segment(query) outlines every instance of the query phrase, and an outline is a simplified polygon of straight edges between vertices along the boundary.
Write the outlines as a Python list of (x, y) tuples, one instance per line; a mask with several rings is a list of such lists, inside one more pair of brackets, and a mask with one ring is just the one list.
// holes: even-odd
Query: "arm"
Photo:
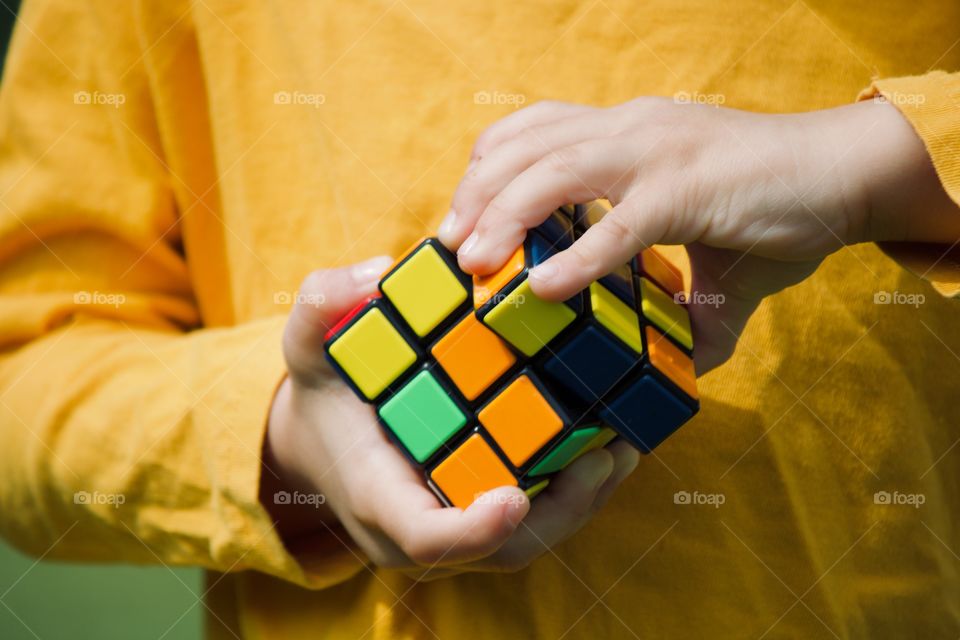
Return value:
[[(141, 55), (131, 4), (110, 13), (75, 4), (25, 4), (21, 18), (30, 28), (16, 30), (0, 95), (0, 332), (3, 344), (0, 367), (0, 532), (20, 549), (50, 558), (201, 565), (221, 571), (253, 568), (303, 582), (310, 580), (284, 547), (258, 497), (261, 471), (260, 451), (270, 403), (286, 369), (278, 346), (285, 318), (268, 318), (235, 327), (199, 329), (202, 320), (181, 246), (179, 212), (154, 125), (147, 77), (136, 64)], [(227, 310), (226, 297), (206, 303)]]
[[(199, 565), (222, 572), (252, 569), (315, 589), (336, 584), (361, 571), (366, 560), (421, 576), (521, 568), (582, 526), (637, 464), (637, 453), (621, 442), (583, 456), (558, 476), (533, 508), (518, 488), (503, 488), (466, 510), (444, 509), (378, 426), (371, 408), (359, 401), (325, 363), (322, 353), (323, 331), (375, 287), (384, 259), (309, 275), (291, 315), (235, 322), (227, 259), (216, 252), (216, 232), (182, 237), (181, 215), (216, 214), (189, 184), (208, 184), (213, 170), (201, 161), (183, 162), (178, 172), (169, 169), (152, 107), (155, 90), (143, 68), (132, 4), (108, 14), (81, 2), (27, 5), (21, 17), (31, 28), (17, 32), (0, 98), (0, 257), (0, 473), (0, 533), (25, 551), (48, 558)], [(323, 495), (323, 508), (303, 510), (272, 500), (278, 490)], [(56, 32), (54, 54), (41, 39)], [(90, 94), (110, 94), (103, 105)]]

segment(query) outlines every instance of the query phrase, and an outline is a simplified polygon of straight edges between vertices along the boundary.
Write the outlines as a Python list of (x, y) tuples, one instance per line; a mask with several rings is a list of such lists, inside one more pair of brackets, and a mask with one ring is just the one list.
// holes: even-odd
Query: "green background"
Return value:
[[(20, 554), (0, 540), (0, 640), (77, 638), (81, 639), (166, 640), (196, 639), (202, 637), (203, 605), (198, 601), (204, 590), (201, 571), (194, 569), (170, 569), (163, 567), (97, 566), (39, 562)], [(19, 1), (0, 0), (0, 57), (4, 56)]]

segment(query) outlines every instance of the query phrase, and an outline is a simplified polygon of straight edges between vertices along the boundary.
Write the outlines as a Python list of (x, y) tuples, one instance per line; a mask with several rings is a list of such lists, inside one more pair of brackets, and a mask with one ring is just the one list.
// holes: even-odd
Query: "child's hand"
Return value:
[[(846, 244), (870, 240), (952, 241), (960, 236), (960, 217), (941, 187), (921, 141), (894, 107), (876, 101), (804, 114), (768, 115), (705, 106), (679, 105), (668, 99), (642, 98), (606, 110), (562, 103), (542, 103), (515, 113), (490, 127), (476, 143), (470, 166), (454, 196), (452, 210), (439, 233), (446, 246), (459, 250), (459, 262), (466, 271), (483, 274), (499, 268), (523, 240), (526, 230), (539, 225), (558, 205), (607, 197), (616, 207), (572, 246), (531, 272), (531, 285), (539, 297), (562, 300), (623, 263), (652, 244), (687, 244), (693, 268), (693, 294), (720, 294), (724, 297), (691, 295), (698, 370), (701, 374), (729, 358), (741, 329), (762, 298), (801, 281), (815, 270), (822, 258)], [(726, 299), (718, 308), (698, 303)]]
[[(370, 406), (360, 401), (329, 366), (323, 356), (323, 338), (328, 327), (375, 290), (378, 278), (392, 261), (384, 257), (343, 269), (315, 272), (304, 281), (284, 335), (284, 350), (290, 375), (279, 390), (271, 410), (263, 474), (262, 501), (279, 522), (279, 528), (291, 548), (297, 548), (297, 539), (330, 534), (338, 521), (370, 559), (380, 566), (405, 570), (418, 577), (430, 579), (464, 571), (510, 571), (522, 568), (580, 528), (637, 465), (638, 453), (623, 442), (584, 455), (555, 478), (532, 506), (522, 491), (512, 486), (495, 490), (467, 509), (443, 508), (419, 475), (383, 433)], [(323, 510), (272, 504), (273, 492), (279, 490), (324, 494), (326, 501)], [(311, 305), (302, 300), (321, 300), (323, 304)]]

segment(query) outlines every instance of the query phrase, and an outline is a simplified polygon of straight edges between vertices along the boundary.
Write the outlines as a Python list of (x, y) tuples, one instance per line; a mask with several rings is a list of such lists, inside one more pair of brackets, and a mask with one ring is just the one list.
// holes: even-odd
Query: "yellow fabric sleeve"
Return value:
[[(151, 108), (149, 79), (141, 67), (134, 3), (121, 3), (105, 12), (88, 3), (26, 3), (24, 17), (34, 28), (16, 30), (0, 92), (0, 477), (0, 533), (23, 551), (56, 559), (197, 565), (223, 572), (254, 569), (315, 589), (339, 582), (360, 571), (364, 563), (335, 535), (318, 537), (308, 553), (293, 555), (284, 545), (259, 498), (263, 438), (273, 394), (286, 372), (280, 348), (285, 316), (233, 321), (228, 287), (193, 267), (184, 252), (175, 184), (193, 177), (168, 172)], [(225, 291), (200, 303), (194, 291), (206, 278), (205, 291)], [(203, 238), (191, 248), (195, 256), (204, 254)], [(203, 328), (209, 315), (222, 326)]]
[[(953, 201), (960, 206), (960, 74), (935, 71), (919, 76), (879, 79), (859, 95), (860, 101), (881, 95), (898, 108), (911, 124), (924, 143), (946, 192)], [(879, 244), (883, 250), (910, 271), (930, 281), (936, 290), (947, 297), (960, 296), (960, 243), (950, 246), (913, 243), (888, 243)]]

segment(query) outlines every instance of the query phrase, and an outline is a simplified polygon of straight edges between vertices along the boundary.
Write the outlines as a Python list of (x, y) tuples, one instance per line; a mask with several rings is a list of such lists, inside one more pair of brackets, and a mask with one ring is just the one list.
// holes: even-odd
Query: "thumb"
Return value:
[(285, 341), (288, 347), (318, 353), (322, 348), (326, 333), (345, 315), (365, 299), (376, 292), (379, 279), (393, 261), (389, 256), (380, 256), (347, 267), (314, 271), (305, 278), (300, 287), (286, 327)]

